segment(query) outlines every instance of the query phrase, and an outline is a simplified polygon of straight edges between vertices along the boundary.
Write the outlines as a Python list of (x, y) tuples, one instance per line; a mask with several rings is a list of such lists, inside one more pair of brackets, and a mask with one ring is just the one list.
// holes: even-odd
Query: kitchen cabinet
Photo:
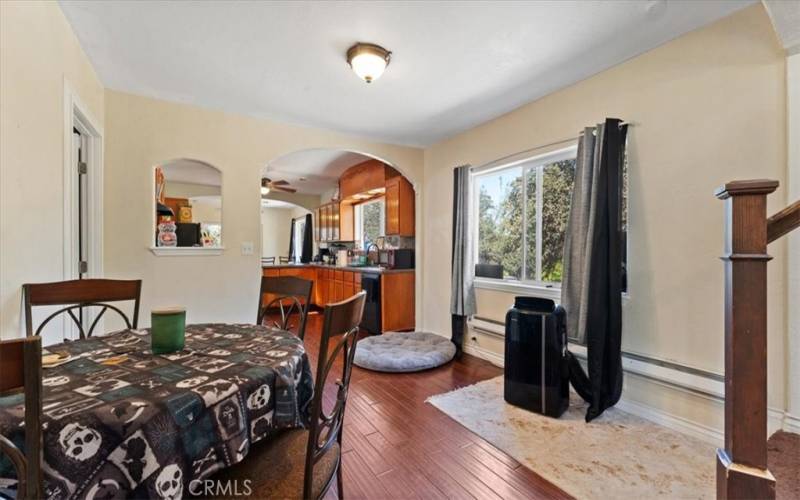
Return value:
[[(320, 307), (336, 302), (348, 299), (363, 289), (361, 272), (322, 266), (276, 266), (263, 268), (262, 272), (263, 276), (293, 276), (314, 281), (312, 292), (312, 303)], [(414, 270), (380, 273), (380, 324), (379, 328), (381, 332), (413, 329), (415, 325), (415, 274)]]
[(352, 241), (354, 233), (353, 209), (351, 205), (337, 202), (331, 202), (321, 206), (316, 210), (319, 214), (317, 223), (318, 227), (315, 235), (320, 242), (344, 241)]
[(381, 279), (381, 328), (382, 332), (390, 331), (413, 330), (415, 325), (415, 272), (409, 272), (382, 274)]
[(339, 182), (340, 196), (342, 200), (346, 200), (354, 195), (374, 191), (382, 191), (385, 187), (385, 182), (387, 178), (393, 176), (397, 171), (377, 160), (369, 160), (353, 166), (346, 170), (340, 177)]
[(394, 235), (410, 237), (414, 237), (415, 215), (415, 199), (413, 187), (403, 176), (397, 176), (386, 181), (385, 208), (386, 206), (385, 223), (385, 231), (386, 235)]

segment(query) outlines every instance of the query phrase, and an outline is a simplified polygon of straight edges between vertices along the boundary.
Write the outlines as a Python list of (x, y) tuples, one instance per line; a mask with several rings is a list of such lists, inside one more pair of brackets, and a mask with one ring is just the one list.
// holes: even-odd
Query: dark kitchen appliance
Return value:
[(385, 249), (378, 252), (379, 266), (391, 269), (412, 269), (415, 267), (414, 254), (414, 249)]
[(362, 319), (360, 327), (374, 334), (381, 334), (381, 275), (376, 273), (362, 273), (361, 278), (362, 289), (366, 292), (366, 300)]
[(201, 241), (201, 227), (200, 223), (182, 223), (178, 222), (176, 225), (177, 247), (189, 247), (202, 246)]
[(557, 418), (562, 415), (569, 405), (569, 373), (567, 359), (566, 321), (564, 308), (549, 299), (529, 297), (516, 297), (514, 305), (506, 314), (504, 393), (506, 402), (535, 412)]

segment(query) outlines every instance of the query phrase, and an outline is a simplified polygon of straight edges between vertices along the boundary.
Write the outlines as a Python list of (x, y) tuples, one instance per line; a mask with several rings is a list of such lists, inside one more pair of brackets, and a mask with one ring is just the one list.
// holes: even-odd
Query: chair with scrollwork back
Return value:
[[(318, 499), (324, 496), (336, 480), (338, 498), (344, 498), (341, 461), (343, 422), (359, 328), (364, 308), (366, 292), (362, 291), (345, 301), (328, 305), (325, 309), (317, 366), (314, 395), (311, 405), (310, 422), (307, 429), (292, 429), (276, 435), (266, 442), (251, 445), (247, 458), (238, 464), (215, 475), (217, 481), (249, 480), (252, 494), (256, 498), (289, 498)], [(325, 384), (332, 369), (341, 365), (341, 377), (335, 382), (336, 397), (329, 412), (323, 408)]]
[(42, 478), (42, 434), (41, 430), (42, 400), (42, 354), (41, 337), (34, 336), (18, 339), (0, 341), (0, 396), (6, 396), (24, 392), (24, 452), (7, 437), (0, 434), (0, 453), (9, 458), (16, 473), (17, 481), (17, 499), (36, 499), (44, 497)]
[[(283, 330), (291, 330), (290, 319), (296, 312), (299, 316), (299, 324), (297, 334), (300, 339), (304, 339), (306, 323), (310, 305), (313, 282), (292, 276), (282, 276), (278, 277), (262, 277), (261, 283), (258, 314), (256, 324), (267, 324)], [(274, 313), (276, 308), (280, 314), (280, 321), (272, 319), (270, 313)]]
[[(98, 322), (109, 309), (119, 314), (123, 319), (128, 329), (138, 328), (138, 319), (142, 280), (83, 279), (59, 282), (30, 284), (24, 284), (23, 289), (26, 320), (26, 336), (39, 335), (44, 327), (53, 319), (63, 313), (68, 314), (78, 328), (81, 340), (91, 336)], [(58, 306), (66, 306), (50, 314), (34, 332), (32, 306)], [(81, 316), (84, 308), (95, 306), (102, 308), (86, 331)], [(134, 301), (133, 313), (130, 318), (118, 307), (109, 302)], [(75, 310), (80, 311), (76, 317)]]

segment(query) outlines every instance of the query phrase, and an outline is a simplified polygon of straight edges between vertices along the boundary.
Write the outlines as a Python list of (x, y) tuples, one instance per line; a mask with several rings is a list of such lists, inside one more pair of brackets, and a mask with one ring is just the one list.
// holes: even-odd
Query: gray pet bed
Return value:
[(357, 366), (372, 370), (386, 372), (411, 372), (425, 370), (442, 365), (453, 359), (456, 351), (455, 345), (447, 338), (428, 332), (388, 332), (382, 335), (373, 336), (360, 340), (357, 345), (354, 362)]

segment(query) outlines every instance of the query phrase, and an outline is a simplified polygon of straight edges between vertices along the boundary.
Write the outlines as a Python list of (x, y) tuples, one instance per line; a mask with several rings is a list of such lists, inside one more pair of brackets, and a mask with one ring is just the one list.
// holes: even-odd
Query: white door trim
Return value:
[[(103, 165), (104, 135), (102, 127), (80, 98), (70, 83), (64, 79), (64, 117), (63, 144), (64, 148), (63, 183), (63, 280), (77, 279), (79, 268), (77, 249), (78, 205), (73, 142), (73, 127), (87, 138), (85, 158), (87, 165), (89, 241), (87, 245), (89, 256), (87, 277), (98, 278), (103, 276)], [(63, 330), (66, 338), (77, 338), (77, 329), (65, 315)], [(90, 310), (87, 317), (87, 321), (93, 321), (95, 312)], [(98, 331), (103, 331), (102, 319), (97, 325)]]

